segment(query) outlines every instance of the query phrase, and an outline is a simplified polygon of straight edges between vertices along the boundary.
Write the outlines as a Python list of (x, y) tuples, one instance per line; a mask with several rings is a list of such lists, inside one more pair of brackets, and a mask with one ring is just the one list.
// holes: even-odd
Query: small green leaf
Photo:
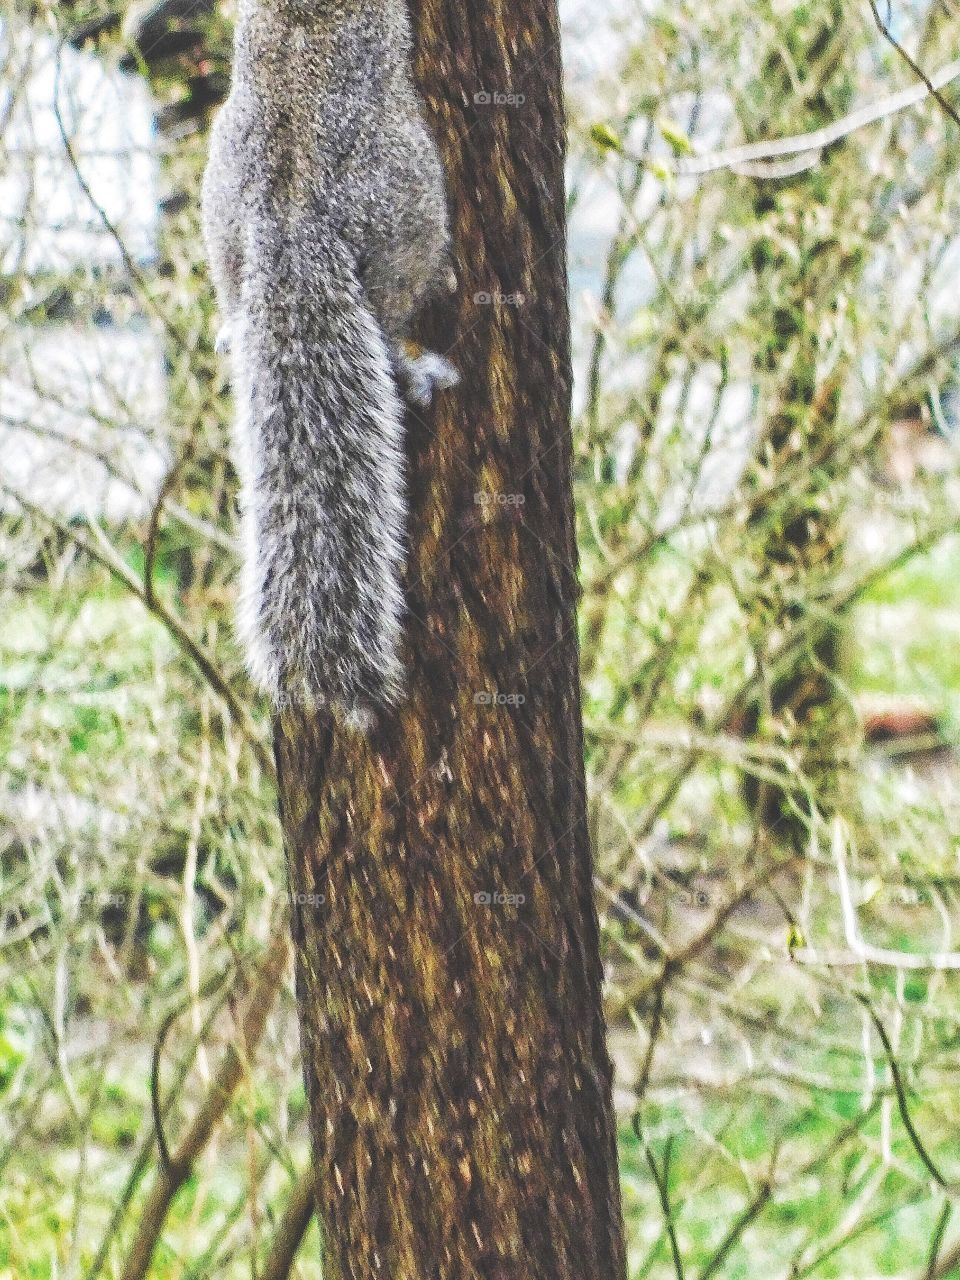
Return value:
[(678, 124), (669, 119), (661, 119), (658, 123), (661, 134), (674, 150), (675, 154), (682, 155), (689, 155), (693, 153), (693, 146), (689, 137)]
[(591, 127), (590, 134), (591, 139), (600, 150), (606, 152), (610, 151), (623, 152), (623, 143), (618, 134), (608, 125), (604, 123), (596, 123)]

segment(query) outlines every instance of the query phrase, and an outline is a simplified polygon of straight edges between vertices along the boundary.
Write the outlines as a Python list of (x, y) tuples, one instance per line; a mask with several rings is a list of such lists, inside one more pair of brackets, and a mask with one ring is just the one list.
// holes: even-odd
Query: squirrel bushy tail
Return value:
[(213, 126), (202, 194), (204, 232), (226, 340), (232, 352), (244, 541), (239, 627), (254, 679), (280, 706), (291, 701), (330, 708), (357, 726), (369, 728), (379, 710), (398, 702), (404, 690), (402, 576), (406, 530), (403, 430), (405, 404), (428, 406), (435, 391), (456, 385), (457, 372), (443, 356), (408, 346), (415, 316), (428, 299), (452, 287), (444, 169), (413, 82), (408, 0), (239, 0), (230, 93)]
[(368, 306), (347, 246), (325, 227), (263, 208), (250, 220), (240, 301), (230, 334), (238, 405), (238, 442), (243, 489), (241, 497), (245, 555), (238, 621), (253, 676), (280, 703), (291, 700), (335, 706), (356, 724), (366, 726), (371, 708), (395, 701), (401, 689), (402, 575), (405, 508), (403, 411), (386, 336)]

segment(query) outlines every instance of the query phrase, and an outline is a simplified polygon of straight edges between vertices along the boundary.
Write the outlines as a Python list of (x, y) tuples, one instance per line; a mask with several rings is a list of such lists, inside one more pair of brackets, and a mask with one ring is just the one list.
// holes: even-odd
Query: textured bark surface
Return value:
[[(585, 807), (575, 610), (577, 592), (570, 470), (569, 391), (560, 51), (555, 0), (506, 0), (493, 6), (465, 6), (457, 0), (427, 0), (415, 5), (419, 79), (448, 166), (460, 288), (428, 318), (421, 338), (456, 362), (464, 382), (426, 415), (409, 418), (411, 545), (407, 579), (410, 700), (370, 741), (294, 710), (277, 724), (276, 747), (290, 866), (303, 1046), (328, 1276), (500, 1280), (612, 1280), (625, 1274), (610, 1072), (601, 1008), (601, 970)], [(524, 102), (476, 102), (483, 93), (523, 96)]]

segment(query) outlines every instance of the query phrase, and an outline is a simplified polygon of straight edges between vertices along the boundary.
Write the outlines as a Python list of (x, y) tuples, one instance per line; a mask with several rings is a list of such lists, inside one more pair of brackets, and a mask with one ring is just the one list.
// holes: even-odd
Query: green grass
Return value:
[[(45, 769), (102, 800), (153, 801), (180, 771), (189, 778), (198, 722), (194, 706), (169, 695), (167, 671), (178, 655), (165, 631), (115, 583), (94, 575), (72, 582), (75, 606), (65, 611), (63, 595), (40, 584), (0, 621), (0, 705), (15, 713), (0, 717), (0, 744), (23, 778), (43, 778)], [(727, 1280), (786, 1280), (791, 1260), (805, 1241), (825, 1251), (857, 1194), (874, 1178), (867, 1229), (824, 1257), (812, 1274), (819, 1280), (863, 1280), (921, 1275), (940, 1204), (894, 1111), (890, 1117), (890, 1165), (883, 1165), (880, 1117), (865, 1126), (864, 1139), (802, 1176), (788, 1177), (716, 1273)], [(861, 1106), (859, 1085), (840, 1088), (774, 1099), (759, 1091), (679, 1096), (669, 1104), (646, 1103), (644, 1129), (659, 1163), (672, 1134), (671, 1200), (687, 1277), (696, 1278), (749, 1203), (769, 1164), (774, 1135), (782, 1142), (781, 1169), (799, 1169), (828, 1145)], [(960, 539), (875, 586), (851, 617), (849, 677), (854, 694), (927, 698), (953, 723), (960, 723), (960, 654), (956, 602), (960, 571)], [(61, 1135), (71, 1131), (61, 1099), (0, 1177), (0, 1280), (55, 1280), (69, 1253), (76, 1151)], [(305, 1098), (296, 1074), (277, 1079), (261, 1063), (252, 1096), (237, 1103), (215, 1168), (200, 1171), (177, 1198), (157, 1274), (185, 1275), (237, 1212), (247, 1186), (246, 1125), (268, 1134), (282, 1102), (305, 1141)], [(89, 1130), (97, 1191), (83, 1217), (81, 1260), (89, 1262), (144, 1130), (148, 1106), (148, 1056), (158, 1010), (150, 1009), (139, 1046), (128, 1046), (102, 1087)], [(618, 1139), (632, 1276), (675, 1277), (661, 1210), (639, 1139), (624, 1121)], [(25, 988), (11, 979), (0, 992), (0, 1101), (45, 1062), (42, 1034), (22, 1022)], [(591, 706), (598, 721), (615, 683), (617, 657), (628, 644), (639, 654), (652, 642), (637, 630), (629, 601), (614, 606)], [(159, 984), (174, 990), (182, 955), (175, 921), (161, 910), (151, 932), (141, 990)], [(750, 994), (754, 1006), (799, 1022), (813, 1018), (803, 990), (784, 987), (781, 965), (764, 984), (762, 967)], [(912, 1101), (917, 1124), (951, 1174), (957, 1162), (949, 1150), (938, 1151), (938, 1120), (957, 1107), (955, 1094)], [(662, 555), (661, 597), (647, 601), (650, 635), (670, 617), (670, 602), (683, 579), (682, 567)], [(239, 858), (250, 852), (249, 825), (230, 816), (226, 799), (211, 821)], [(945, 864), (919, 826), (892, 854), (907, 867), (920, 848), (931, 860), (917, 871)], [(851, 1077), (850, 1061), (827, 1048), (799, 1064), (830, 1079)], [(730, 677), (720, 640), (714, 653), (699, 656), (698, 681), (722, 687)], [(922, 819), (906, 811), (893, 774), (887, 798), (877, 792), (880, 818), (900, 825)], [(648, 779), (624, 778), (618, 797), (631, 813), (640, 813), (648, 798)], [(287, 1183), (275, 1174), (264, 1203), (265, 1220), (281, 1212)], [(930, 995), (926, 981), (911, 977), (901, 990), (909, 1005), (921, 1008)], [(669, 817), (674, 830), (695, 829), (697, 818), (684, 796)], [(727, 805), (735, 822), (734, 789), (724, 783), (708, 798), (715, 818)], [(821, 1008), (819, 1025), (840, 1034), (850, 1006)], [(905, 950), (918, 946), (910, 916), (886, 941)], [(304, 1280), (318, 1276), (318, 1241), (312, 1233), (301, 1269)], [(896, 992), (895, 978), (884, 974), (876, 984), (877, 996)], [(227, 1280), (250, 1274), (240, 1263), (222, 1270)], [(79, 1074), (78, 1087), (85, 1098), (94, 1084)], [(174, 569), (161, 566), (163, 581), (174, 585)], [(897, 922), (882, 902), (885, 923)], [(717, 636), (729, 624), (717, 615)]]

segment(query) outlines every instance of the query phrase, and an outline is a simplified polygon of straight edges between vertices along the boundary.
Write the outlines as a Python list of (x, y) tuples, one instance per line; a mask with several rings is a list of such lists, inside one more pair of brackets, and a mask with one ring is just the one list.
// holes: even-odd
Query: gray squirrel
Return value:
[(405, 344), (409, 323), (423, 302), (445, 285), (453, 289), (444, 175), (437, 148), (425, 125), (411, 75), (411, 30), (405, 0), (239, 0), (231, 91), (214, 124), (203, 188), (204, 232), (224, 327), (218, 345), (231, 350), (244, 548), (238, 627), (255, 681), (280, 705), (293, 700), (332, 707), (361, 728), (402, 693), (402, 589), (406, 516), (401, 387), (413, 402), (428, 404), (435, 389), (456, 385), (458, 375), (445, 359), (432, 353), (412, 354)]

